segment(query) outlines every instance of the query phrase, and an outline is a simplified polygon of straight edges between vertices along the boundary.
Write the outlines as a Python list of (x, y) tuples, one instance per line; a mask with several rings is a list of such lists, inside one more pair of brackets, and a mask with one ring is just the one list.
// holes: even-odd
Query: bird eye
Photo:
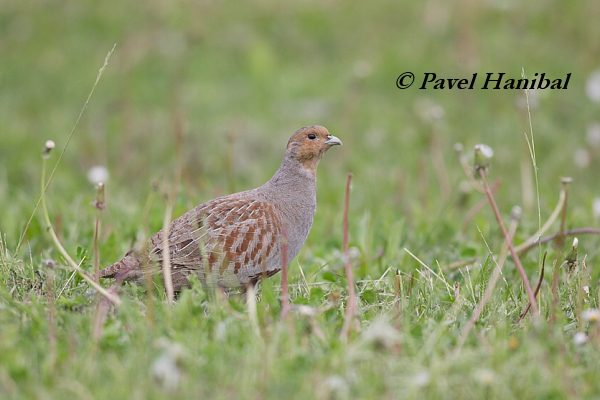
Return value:
[(307, 136), (310, 140), (314, 140), (316, 139), (316, 135), (312, 133)]

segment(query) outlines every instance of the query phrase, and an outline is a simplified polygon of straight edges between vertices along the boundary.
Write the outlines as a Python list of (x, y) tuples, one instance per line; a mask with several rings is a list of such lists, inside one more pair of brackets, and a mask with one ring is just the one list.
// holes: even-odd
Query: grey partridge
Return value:
[[(284, 232), (287, 232), (287, 262), (293, 260), (299, 252), (307, 237), (313, 222), (316, 210), (316, 171), (320, 160), (329, 148), (343, 143), (321, 126), (309, 126), (296, 131), (289, 141), (280, 167), (268, 182), (257, 188), (213, 199), (197, 206), (172, 222), (169, 229), (168, 247), (173, 287), (176, 292), (189, 285), (188, 275), (196, 273), (202, 282), (211, 282), (225, 288), (254, 284), (264, 276), (270, 276), (281, 270), (284, 245)], [(154, 274), (162, 268), (163, 256), (163, 230), (150, 237), (148, 249), (142, 255), (130, 249), (123, 259), (100, 271), (99, 276), (103, 278), (114, 278), (118, 281), (130, 280), (144, 282), (144, 267), (149, 266)]]

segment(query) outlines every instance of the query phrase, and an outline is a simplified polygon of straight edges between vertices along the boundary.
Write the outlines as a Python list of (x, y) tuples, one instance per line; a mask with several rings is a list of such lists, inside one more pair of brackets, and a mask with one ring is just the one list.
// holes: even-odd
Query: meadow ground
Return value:
[[(514, 260), (506, 254), (498, 222), (472, 174), (474, 145), (485, 142), (494, 152), (487, 175), (500, 213), (517, 246), (527, 241), (558, 210), (543, 237), (575, 229), (599, 229), (600, 210), (600, 1), (472, 1), (292, 2), (131, 1), (63, 2), (4, 0), (0, 8), (0, 398), (256, 398), (499, 398), (593, 398), (600, 393), (600, 329), (598, 317), (600, 234), (586, 233), (546, 242), (521, 253), (520, 260), (534, 290), (547, 252), (543, 278), (537, 296), (540, 316), (531, 311), (520, 321), (529, 298)], [(51, 138), (57, 145), (46, 160), (48, 177), (65, 149), (46, 192), (49, 219), (68, 254), (86, 271), (93, 272), (95, 254), (103, 268), (117, 260), (138, 241), (161, 229), (168, 196), (174, 217), (212, 197), (262, 185), (278, 167), (286, 141), (298, 127), (322, 124), (345, 143), (327, 154), (319, 167), (317, 216), (305, 247), (289, 267), (290, 301), (298, 307), (281, 320), (281, 273), (256, 288), (256, 316), (242, 295), (219, 296), (196, 282), (169, 307), (159, 281), (153, 290), (126, 284), (118, 291), (122, 305), (109, 308), (105, 322), (95, 327), (99, 296), (80, 276), (74, 275), (48, 234), (41, 207), (20, 239), (40, 197), (43, 143)], [(348, 295), (343, 248), (344, 193), (348, 171), (353, 173), (349, 212), (349, 250), (360, 311), (348, 337), (341, 337)], [(568, 89), (529, 91), (529, 110), (524, 90), (481, 90), (487, 72), (518, 80), (522, 73), (559, 79), (571, 74)], [(474, 90), (418, 88), (426, 72), (445, 79), (478, 77)], [(106, 183), (106, 209), (100, 212), (92, 206), (98, 171)], [(106, 56), (117, 45), (69, 142), (70, 135)], [(502, 272), (476, 321), (472, 317), (501, 264)], [(395, 81), (404, 71), (416, 74), (414, 86), (400, 91)], [(569, 268), (563, 264), (577, 236), (578, 260)], [(560, 188), (564, 177), (572, 178), (566, 197)], [(520, 221), (510, 219), (514, 205), (522, 208)], [(96, 254), (94, 247), (95, 218), (100, 220)], [(535, 145), (535, 169), (530, 145)]]

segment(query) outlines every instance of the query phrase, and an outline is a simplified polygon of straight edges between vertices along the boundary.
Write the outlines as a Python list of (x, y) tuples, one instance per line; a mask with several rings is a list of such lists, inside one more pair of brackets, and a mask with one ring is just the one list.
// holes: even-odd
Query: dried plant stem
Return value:
[(115, 306), (119, 306), (122, 303), (119, 297), (111, 293), (101, 286), (90, 276), (78, 266), (66, 251), (60, 242), (52, 226), (47, 209), (45, 198), (45, 192), (47, 185), (45, 180), (46, 166), (46, 160), (44, 157), (42, 167), (41, 190), (42, 188), (41, 203), (44, 217), (48, 230), (55, 245), (70, 267), (75, 271), (93, 287), (100, 293), (111, 301)]
[(559, 215), (563, 209), (566, 199), (566, 186), (562, 185), (557, 205), (550, 216), (546, 222), (539, 230), (536, 234), (527, 239), (527, 240), (515, 248), (515, 252), (520, 252), (531, 247), (535, 246), (538, 242), (541, 235), (549, 229), (552, 224), (556, 219)]
[(98, 236), (100, 219), (99, 216), (99, 211), (97, 211), (95, 220), (94, 239), (94, 277), (97, 284), (99, 285), (99, 264), (98, 243)]
[(399, 316), (400, 314), (403, 309), (402, 298), (403, 300), (403, 290), (402, 279), (400, 275), (400, 273), (398, 269), (396, 269), (395, 276), (394, 298), (394, 302), (396, 306), (396, 311)]
[[(94, 320), (93, 330), (92, 331), (92, 338), (95, 343), (101, 338), (102, 334), (103, 327), (110, 307), (110, 303), (105, 299), (101, 299), (97, 304)], [(116, 285), (109, 289), (109, 292), (116, 294)]]
[(567, 213), (568, 195), (569, 194), (568, 187), (568, 183), (572, 182), (571, 178), (564, 178), (562, 179), (564, 190), (565, 188), (565, 198), (562, 211), (562, 215), (561, 222), (559, 239), (561, 247), (563, 245), (564, 237), (561, 233), (565, 232), (566, 217)]
[(461, 267), (474, 262), (477, 260), (477, 257), (472, 257), (472, 258), (461, 260), (456, 261), (444, 266), (443, 266), (442, 270), (445, 271), (450, 271)]
[(248, 316), (255, 334), (260, 338), (261, 337), (260, 332), (257, 313), (257, 307), (255, 294), (254, 290), (255, 286), (250, 282), (246, 287), (246, 297), (248, 309)]
[[(156, 316), (154, 297), (154, 272), (151, 266), (149, 257), (143, 257), (142, 262), (142, 266), (146, 288), (146, 303), (147, 307), (146, 318), (150, 326), (153, 327), (155, 323), (155, 314)], [(146, 202), (143, 215), (143, 230), (144, 236), (142, 241), (139, 236), (137, 239), (138, 244), (141, 249), (141, 254), (148, 254), (149, 250), (148, 242), (145, 234), (148, 230), (148, 221), (152, 205), (156, 197), (156, 190), (152, 190)]]
[(498, 209), (488, 184), (485, 176), (485, 172), (482, 167), (479, 172), (486, 194), (492, 207), (497, 220), (510, 251), (512, 257), (518, 270), (529, 298), (535, 315), (539, 315), (539, 311), (534, 294), (522, 265), (509, 236), (503, 223)]
[(43, 199), (43, 197), (58, 167), (80, 121), (84, 112), (87, 108), (88, 104), (101, 77), (116, 46), (116, 42), (105, 58), (103, 66), (99, 70), (95, 82), (82, 108), (76, 121), (64, 146), (52, 171), (48, 180), (42, 188), (42, 193), (39, 198), (29, 219), (25, 226), (21, 235), (15, 251), (15, 255), (18, 253), (33, 218)]
[(349, 213), (349, 198), (350, 186), (352, 174), (348, 173), (345, 196), (343, 238), (345, 265), (345, 269), (348, 287), (348, 298), (346, 306), (346, 310), (344, 323), (342, 327), (341, 334), (342, 338), (347, 338), (349, 334), (351, 325), (355, 315), (357, 314), (357, 303), (354, 285), (353, 275), (351, 267), (349, 251), (348, 223)]
[(166, 208), (163, 223), (163, 249), (162, 253), (163, 257), (162, 264), (162, 268), (164, 284), (167, 295), (168, 304), (171, 305), (174, 301), (174, 292), (172, 280), (171, 271), (169, 238), (170, 230), (169, 232), (172, 212), (172, 206), (167, 195), (165, 196), (166, 204)]
[(575, 229), (567, 231), (560, 233), (560, 232), (552, 235), (546, 236), (529, 244), (527, 247), (518, 246), (515, 250), (520, 253), (524, 253), (537, 245), (541, 243), (546, 243), (560, 236), (566, 237), (568, 236), (572, 236), (584, 234), (600, 234), (600, 229), (596, 228), (578, 228), (580, 229)]
[[(468, 225), (472, 218), (484, 208), (488, 201), (487, 198), (483, 198), (469, 210), (463, 219), (462, 228), (462, 234), (466, 233)], [(492, 193), (495, 193), (498, 189), (501, 183), (500, 179), (498, 179), (492, 184), (491, 189)]]

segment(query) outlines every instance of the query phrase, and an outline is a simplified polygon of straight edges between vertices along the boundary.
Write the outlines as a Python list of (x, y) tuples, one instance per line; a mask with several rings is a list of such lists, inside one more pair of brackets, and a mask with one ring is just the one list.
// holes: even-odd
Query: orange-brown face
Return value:
[(327, 129), (321, 126), (316, 125), (303, 128), (295, 132), (288, 142), (286, 153), (291, 154), (308, 168), (316, 172), (316, 168), (320, 160), (326, 151), (331, 147), (335, 145), (341, 145), (342, 143), (338, 138), (330, 134)]

